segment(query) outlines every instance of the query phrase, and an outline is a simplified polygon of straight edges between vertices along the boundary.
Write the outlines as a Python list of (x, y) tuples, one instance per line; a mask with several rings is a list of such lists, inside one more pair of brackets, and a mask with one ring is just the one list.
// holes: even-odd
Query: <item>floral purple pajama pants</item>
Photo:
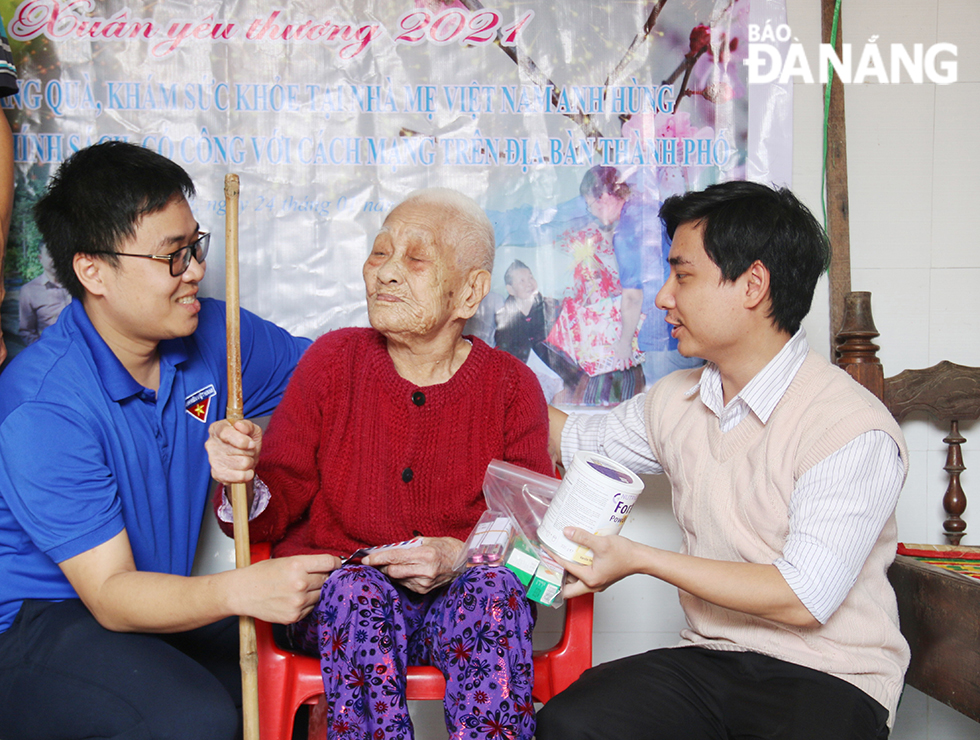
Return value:
[(340, 740), (412, 740), (413, 730), (405, 700), (407, 665), (433, 665), (446, 675), (445, 720), (451, 739), (530, 740), (534, 733), (532, 642), (534, 615), (519, 579), (506, 568), (479, 566), (467, 569), (452, 582), (424, 596), (398, 586), (374, 567), (355, 565), (336, 570), (323, 585), (320, 602), (308, 616), (288, 629), (295, 648), (319, 656), (329, 708), (328, 738)]

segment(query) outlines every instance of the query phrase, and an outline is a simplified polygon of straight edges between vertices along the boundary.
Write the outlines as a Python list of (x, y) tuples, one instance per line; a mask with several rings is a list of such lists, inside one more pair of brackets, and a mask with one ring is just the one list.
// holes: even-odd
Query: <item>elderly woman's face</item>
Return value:
[(407, 204), (396, 208), (389, 216), (377, 237), (363, 268), (370, 322), (373, 327), (385, 335), (428, 336), (447, 328), (456, 314), (457, 303), (466, 277), (458, 266), (455, 248), (444, 243), (440, 236), (445, 218), (430, 206)]

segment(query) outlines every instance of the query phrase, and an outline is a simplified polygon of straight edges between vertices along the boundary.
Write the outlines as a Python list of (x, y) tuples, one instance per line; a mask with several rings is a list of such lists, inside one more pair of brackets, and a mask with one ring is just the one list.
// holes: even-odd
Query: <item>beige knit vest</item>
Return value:
[[(810, 468), (867, 430), (883, 430), (897, 441), (907, 473), (908, 455), (901, 429), (874, 395), (811, 350), (766, 425), (751, 413), (733, 429), (722, 435), (717, 418), (696, 395), (684, 395), (698, 380), (701, 369), (674, 373), (655, 386), (648, 396), (645, 408), (647, 432), (654, 452), (671, 481), (674, 512), (683, 534), (681, 552), (705, 558), (737, 562), (772, 563), (781, 556), (788, 530), (790, 497), (799, 478)], [(827, 623), (817, 628), (797, 628), (719, 607), (681, 591), (680, 599), (690, 629), (682, 631), (683, 644), (717, 649), (756, 652), (829, 673), (857, 686), (887, 708), (893, 720), (909, 658), (908, 647), (899, 630), (896, 598), (885, 574), (896, 553), (897, 527), (892, 512), (848, 595)]]

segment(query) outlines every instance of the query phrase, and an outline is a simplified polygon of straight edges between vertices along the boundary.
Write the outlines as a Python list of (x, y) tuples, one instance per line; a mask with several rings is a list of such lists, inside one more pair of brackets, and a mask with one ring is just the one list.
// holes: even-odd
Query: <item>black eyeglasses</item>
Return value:
[(200, 234), (199, 238), (191, 244), (180, 248), (168, 255), (159, 255), (137, 254), (117, 252), (107, 253), (119, 256), (130, 256), (165, 261), (169, 263), (170, 276), (177, 277), (183, 274), (189, 268), (192, 255), (198, 263), (203, 263), (208, 255), (211, 233), (205, 232)]

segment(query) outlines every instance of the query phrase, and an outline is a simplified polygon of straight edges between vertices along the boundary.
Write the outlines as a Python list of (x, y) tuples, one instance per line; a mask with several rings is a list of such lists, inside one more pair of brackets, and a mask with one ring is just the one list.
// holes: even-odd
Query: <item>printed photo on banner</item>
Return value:
[(201, 294), (223, 298), (224, 175), (239, 174), (241, 305), (301, 335), (315, 337), (331, 329), (368, 324), (361, 269), (376, 234), (390, 210), (416, 188), (451, 187), (475, 199), (491, 218), (498, 242), (490, 293), (465, 331), (475, 338), (513, 354), (533, 369), (549, 402), (569, 406), (609, 406), (628, 399), (674, 369), (701, 362), (680, 356), (655, 298), (669, 272), (658, 208), (668, 196), (733, 178), (788, 183), (792, 100), (785, 87), (747, 83), (748, 28), (786, 22), (783, 4), (756, 0), (641, 0), (602, 4), (581, 0), (483, 3), (473, 0), (341, 0), (323, 11), (301, 2), (190, 0), (179, 5), (142, 0), (102, 3), (55, 0), (0, 0), (0, 9), (16, 67), (17, 91), (0, 102), (14, 132), (16, 197), (4, 269), (3, 334), (12, 357), (40, 335), (70, 298), (49, 272), (31, 210), (57, 165), (76, 150), (105, 139), (122, 139), (148, 147), (184, 166), (198, 187), (194, 216), (215, 235)]

